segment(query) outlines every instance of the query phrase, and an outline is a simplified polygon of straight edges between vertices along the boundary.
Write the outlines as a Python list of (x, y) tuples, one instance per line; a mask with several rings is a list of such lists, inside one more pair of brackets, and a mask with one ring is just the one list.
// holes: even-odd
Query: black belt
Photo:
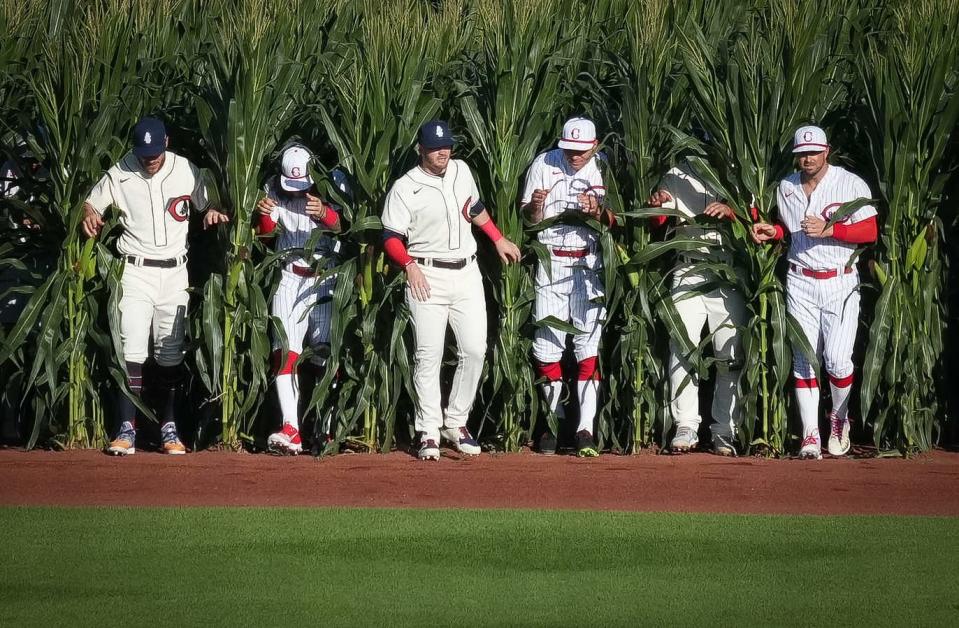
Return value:
[(125, 262), (136, 266), (165, 268), (174, 268), (186, 262), (186, 256), (181, 256), (177, 258), (165, 259), (150, 259), (131, 255), (127, 255), (123, 257)]
[(457, 260), (447, 260), (431, 258), (425, 258), (415, 257), (413, 258), (416, 262), (425, 266), (431, 266), (436, 268), (456, 270), (462, 269), (475, 260), (475, 255), (471, 255), (470, 257)]

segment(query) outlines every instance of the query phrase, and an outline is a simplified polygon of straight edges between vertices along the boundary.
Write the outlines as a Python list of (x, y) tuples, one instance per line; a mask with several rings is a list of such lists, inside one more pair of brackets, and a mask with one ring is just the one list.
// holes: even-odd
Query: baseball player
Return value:
[[(699, 265), (711, 261), (732, 264), (731, 254), (722, 250), (723, 235), (710, 221), (727, 221), (736, 219), (734, 211), (711, 191), (699, 178), (691, 164), (687, 162), (669, 170), (649, 200), (649, 206), (676, 209), (689, 219), (697, 219), (697, 225), (682, 220), (676, 227), (674, 237), (705, 242), (702, 249), (681, 252), (672, 280), (671, 297), (690, 341), (695, 345), (699, 344), (704, 324), (711, 334), (714, 356), (724, 363), (716, 369), (712, 410), (714, 423), (711, 427), (713, 453), (726, 456), (736, 455), (734, 437), (740, 415), (738, 381), (742, 360), (738, 329), (746, 324), (746, 310), (741, 294), (715, 274), (701, 269)], [(699, 412), (699, 378), (678, 343), (673, 339), (670, 344), (669, 376), (672, 395), (669, 405), (677, 428), (669, 449), (676, 454), (686, 452), (698, 445), (698, 429), (702, 419)], [(661, 216), (652, 219), (655, 226), (663, 226), (669, 217)]]
[[(844, 203), (872, 197), (867, 184), (859, 177), (843, 168), (827, 163), (830, 149), (825, 132), (816, 126), (803, 126), (795, 132), (793, 148), (800, 170), (783, 180), (778, 187), (777, 200), (780, 224), (754, 223), (751, 236), (756, 243), (780, 240), (787, 232), (790, 237), (786, 294), (788, 311), (800, 325), (811, 347), (824, 360), (830, 383), (832, 403), (828, 448), (830, 455), (841, 456), (850, 450), (848, 407), (854, 368), (852, 354), (859, 321), (858, 271), (850, 259), (857, 245), (874, 242), (878, 234), (876, 209), (871, 205), (865, 205), (835, 224), (826, 226), (832, 216)], [(818, 418), (820, 395), (814, 368), (800, 350), (794, 348), (795, 395), (803, 426), (804, 435), (799, 456), (803, 459), (820, 459), (822, 455)]]
[(290, 252), (283, 260), (282, 277), (272, 300), (271, 313), (278, 318), (287, 341), (285, 349), (279, 338), (274, 338), (273, 355), (276, 389), (282, 416), (282, 428), (268, 437), (268, 447), (281, 453), (299, 454), (303, 449), (299, 429), (299, 389), (295, 366), (302, 352), (305, 338), (313, 349), (312, 364), (322, 368), (329, 353), (330, 326), (332, 319), (332, 296), (335, 285), (335, 274), (318, 278), (314, 267), (315, 263), (326, 270), (335, 266), (340, 243), (328, 235), (321, 236), (310, 259), (305, 259), (303, 250), (316, 229), (337, 233), (341, 230), (340, 215), (334, 207), (320, 199), (309, 172), (309, 166), (312, 156), (304, 146), (294, 145), (283, 151), (281, 159), (281, 173), (270, 180), (265, 187), (266, 196), (257, 203), (258, 231), (262, 234), (276, 234), (275, 245), (277, 250)]
[[(602, 261), (598, 233), (573, 217), (585, 214), (611, 225), (616, 221), (604, 205), (605, 189), (596, 154), (598, 144), (594, 122), (584, 118), (572, 118), (566, 122), (557, 148), (538, 155), (527, 172), (521, 206), (532, 224), (556, 217), (571, 217), (568, 223), (562, 220), (538, 233), (538, 240), (550, 250), (549, 266), (539, 265), (535, 281), (536, 296), (534, 313), (537, 322), (551, 316), (570, 323), (582, 332), (573, 336), (578, 371), (579, 425), (575, 435), (578, 456), (598, 456), (593, 434), (597, 408), (599, 376), (596, 363), (603, 320), (606, 314), (603, 301), (604, 289), (601, 276)], [(560, 363), (565, 347), (565, 334), (543, 324), (536, 330), (533, 353), (539, 375), (547, 381), (541, 386), (549, 410), (561, 418), (564, 414), (560, 400), (562, 393), (562, 372)], [(537, 443), (540, 453), (553, 454), (556, 449), (556, 436), (547, 425)]]
[[(132, 150), (107, 171), (91, 191), (85, 203), (81, 229), (87, 237), (97, 237), (102, 229), (104, 212), (111, 206), (117, 211), (123, 231), (118, 240), (117, 251), (124, 264), (121, 283), (122, 295), (119, 305), (121, 339), (130, 389), (139, 396), (143, 385), (143, 365), (147, 358), (152, 331), (153, 355), (158, 367), (158, 384), (163, 393), (161, 434), (162, 452), (169, 454), (183, 454), (187, 451), (179, 438), (174, 420), (176, 386), (180, 378), (183, 338), (188, 300), (187, 241), (190, 208), (203, 213), (204, 229), (228, 221), (227, 216), (209, 206), (207, 190), (199, 169), (186, 159), (168, 150), (168, 139), (163, 122), (153, 118), (142, 118), (134, 128)], [(113, 455), (135, 454), (135, 405), (122, 394), (118, 406), (119, 432), (106, 450)]]
[[(477, 455), (482, 451), (466, 426), (485, 360), (487, 322), (485, 297), (479, 267), (476, 261), (476, 241), (471, 227), (475, 226), (489, 238), (504, 264), (520, 260), (520, 250), (500, 233), (481, 200), (473, 175), (465, 162), (450, 158), (454, 141), (447, 122), (433, 119), (421, 127), (418, 140), (419, 164), (397, 180), (388, 192), (382, 217), (384, 229), (384, 249), (392, 261), (404, 269), (407, 277), (407, 298), (415, 335), (414, 382), (416, 397), (415, 429), (418, 434), (420, 460), (438, 460), (440, 438), (447, 440), (462, 454)], [(441, 407), (440, 370), (448, 324), (453, 329), (458, 349), (458, 362), (445, 412)]]

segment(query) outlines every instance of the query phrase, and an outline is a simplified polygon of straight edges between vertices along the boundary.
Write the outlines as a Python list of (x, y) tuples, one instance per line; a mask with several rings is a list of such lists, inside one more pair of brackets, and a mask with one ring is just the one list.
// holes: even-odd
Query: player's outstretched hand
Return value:
[(89, 205), (84, 205), (84, 216), (81, 223), (81, 228), (84, 234), (89, 238), (97, 237), (102, 229), (104, 222), (101, 216)]
[(518, 262), (521, 258), (521, 253), (519, 248), (511, 241), (505, 237), (496, 241), (494, 245), (497, 252), (502, 262), (508, 264)]
[(650, 207), (660, 207), (664, 204), (672, 201), (673, 200), (670, 194), (664, 190), (658, 190), (649, 197), (648, 203)]
[(753, 242), (757, 244), (762, 244), (774, 238), (776, 233), (775, 226), (762, 222), (753, 223), (750, 233)]
[(545, 189), (537, 189), (532, 192), (531, 198), (531, 202), (535, 211), (540, 212), (544, 210), (546, 199), (549, 193), (549, 191)]
[(707, 216), (719, 219), (731, 220), (735, 218), (735, 212), (727, 204), (719, 202), (713, 202), (707, 205), (703, 213)]
[(408, 287), (414, 298), (418, 301), (424, 302), (428, 300), (430, 296), (430, 286), (420, 267), (414, 262), (409, 264), (405, 268)]
[(305, 208), (305, 213), (312, 218), (316, 220), (321, 220), (326, 217), (327, 209), (323, 201), (319, 198), (310, 194), (306, 194), (307, 202)]
[(833, 236), (833, 226), (827, 227), (826, 221), (818, 217), (806, 215), (800, 224), (806, 235), (812, 238), (824, 238)]
[(203, 228), (207, 229), (213, 226), (230, 222), (228, 215), (211, 208), (205, 213), (203, 221)]
[(256, 207), (256, 211), (262, 214), (267, 215), (271, 215), (275, 208), (277, 204), (274, 200), (268, 197), (265, 197), (259, 200)]

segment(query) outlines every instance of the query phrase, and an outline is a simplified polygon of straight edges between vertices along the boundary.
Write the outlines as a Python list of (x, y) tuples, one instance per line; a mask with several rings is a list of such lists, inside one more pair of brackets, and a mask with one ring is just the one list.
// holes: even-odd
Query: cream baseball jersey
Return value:
[[(563, 154), (562, 149), (554, 149), (538, 155), (527, 172), (521, 204), (527, 204), (531, 201), (533, 192), (538, 189), (549, 190), (544, 206), (543, 219), (549, 219), (569, 211), (576, 212), (582, 211), (578, 198), (583, 193), (595, 195), (601, 199), (606, 195), (602, 176), (597, 163), (597, 156), (593, 156), (579, 171), (573, 172)], [(596, 247), (599, 237), (598, 233), (586, 226), (558, 224), (538, 232), (538, 240), (548, 246), (566, 249), (580, 249)]]
[[(720, 200), (704, 183), (695, 176), (695, 171), (687, 163), (680, 167), (675, 167), (669, 170), (661, 182), (659, 188), (667, 191), (673, 200), (663, 204), (663, 207), (677, 210), (687, 217), (692, 218), (702, 215), (708, 205)], [(723, 241), (721, 231), (706, 224), (694, 225), (681, 220), (675, 228), (675, 237), (686, 239), (701, 240), (707, 243), (721, 245)], [(725, 254), (720, 247), (711, 246), (693, 251), (684, 252), (684, 255), (698, 258), (706, 254)]]
[[(278, 191), (275, 185), (268, 184), (265, 188), (268, 197), (277, 203), (271, 216), (279, 228), (277, 232), (275, 244), (277, 250), (301, 249), (307, 245), (318, 223), (305, 213), (307, 200), (305, 196), (299, 197), (284, 194)], [(327, 258), (332, 257), (339, 249), (338, 241), (328, 235), (323, 235), (318, 239), (314, 252), (314, 259)], [(285, 261), (300, 265), (309, 265), (301, 255), (292, 255)]]
[(476, 253), (477, 247), (470, 222), (467, 218), (470, 208), (479, 201), (479, 192), (472, 174), (466, 162), (451, 159), (443, 176), (432, 175), (419, 167), (414, 167), (395, 182), (387, 195), (382, 218), (384, 229), (406, 236), (408, 253), (414, 257), (426, 257), (452, 260), (466, 258)]
[(124, 230), (118, 241), (117, 248), (120, 253), (154, 259), (169, 259), (184, 255), (187, 250), (187, 237), (189, 226), (189, 211), (191, 204), (198, 211), (205, 211), (209, 203), (207, 190), (199, 169), (185, 158), (166, 151), (164, 164), (154, 176), (147, 176), (141, 170), (137, 159), (131, 151), (118, 163), (109, 169), (92, 190), (86, 202), (101, 214), (111, 205), (116, 206)]
[[(794, 173), (780, 183), (777, 194), (779, 217), (791, 237), (788, 257), (791, 262), (810, 269), (838, 269), (847, 265), (857, 245), (840, 241), (833, 238), (811, 238), (802, 231), (801, 222), (806, 215), (815, 216), (827, 221), (846, 202), (871, 198), (871, 193), (867, 185), (861, 178), (839, 166), (830, 165), (825, 175), (808, 198), (803, 190), (800, 173)], [(874, 206), (866, 204), (842, 221), (848, 224), (856, 223), (878, 214)]]

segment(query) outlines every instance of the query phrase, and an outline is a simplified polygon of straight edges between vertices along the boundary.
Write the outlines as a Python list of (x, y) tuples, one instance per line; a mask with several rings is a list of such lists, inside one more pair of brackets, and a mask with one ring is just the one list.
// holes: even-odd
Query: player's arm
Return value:
[(339, 214), (330, 204), (326, 203), (321, 199), (308, 193), (305, 213), (315, 222), (334, 233), (338, 233), (342, 231), (341, 219)]
[[(828, 225), (827, 221), (817, 216), (808, 216), (804, 218), (802, 225), (804, 232), (812, 238), (824, 238), (831, 237), (839, 241), (854, 244), (867, 244), (875, 242), (878, 237), (878, 226), (876, 208), (870, 205), (866, 205), (855, 212), (848, 218), (849, 222), (838, 222), (832, 225)], [(871, 197), (871, 193), (865, 182), (858, 180), (856, 187), (856, 192), (861, 199), (867, 199)]]
[[(750, 236), (754, 243), (759, 244), (764, 244), (768, 242), (777, 242), (782, 240), (785, 235), (785, 227), (779, 222), (772, 224), (759, 220), (758, 210), (752, 210), (754, 222), (750, 229)], [(777, 190), (777, 197), (778, 207), (783, 207), (785, 203), (781, 183)]]
[(537, 224), (543, 220), (545, 204), (548, 194), (548, 190), (537, 186), (540, 168), (538, 161), (534, 161), (527, 172), (522, 199), (520, 203), (520, 209), (530, 223)]
[(80, 224), (81, 230), (88, 239), (98, 237), (104, 225), (103, 215), (106, 209), (114, 204), (114, 196), (112, 190), (112, 185), (109, 174), (105, 174), (94, 186), (83, 205), (84, 214)]
[(428, 281), (416, 262), (409, 254), (406, 245), (406, 236), (400, 233), (386, 228), (383, 233), (383, 248), (388, 258), (395, 264), (405, 271), (407, 278), (407, 284), (414, 298), (419, 301), (427, 301), (430, 296), (430, 287)]
[(495, 224), (487, 210), (483, 207), (481, 201), (476, 201), (480, 209), (474, 213), (471, 212), (471, 217), (469, 220), (485, 234), (493, 244), (502, 262), (507, 263), (511, 263), (518, 262), (521, 258), (521, 254), (519, 248), (511, 241), (503, 236)]

